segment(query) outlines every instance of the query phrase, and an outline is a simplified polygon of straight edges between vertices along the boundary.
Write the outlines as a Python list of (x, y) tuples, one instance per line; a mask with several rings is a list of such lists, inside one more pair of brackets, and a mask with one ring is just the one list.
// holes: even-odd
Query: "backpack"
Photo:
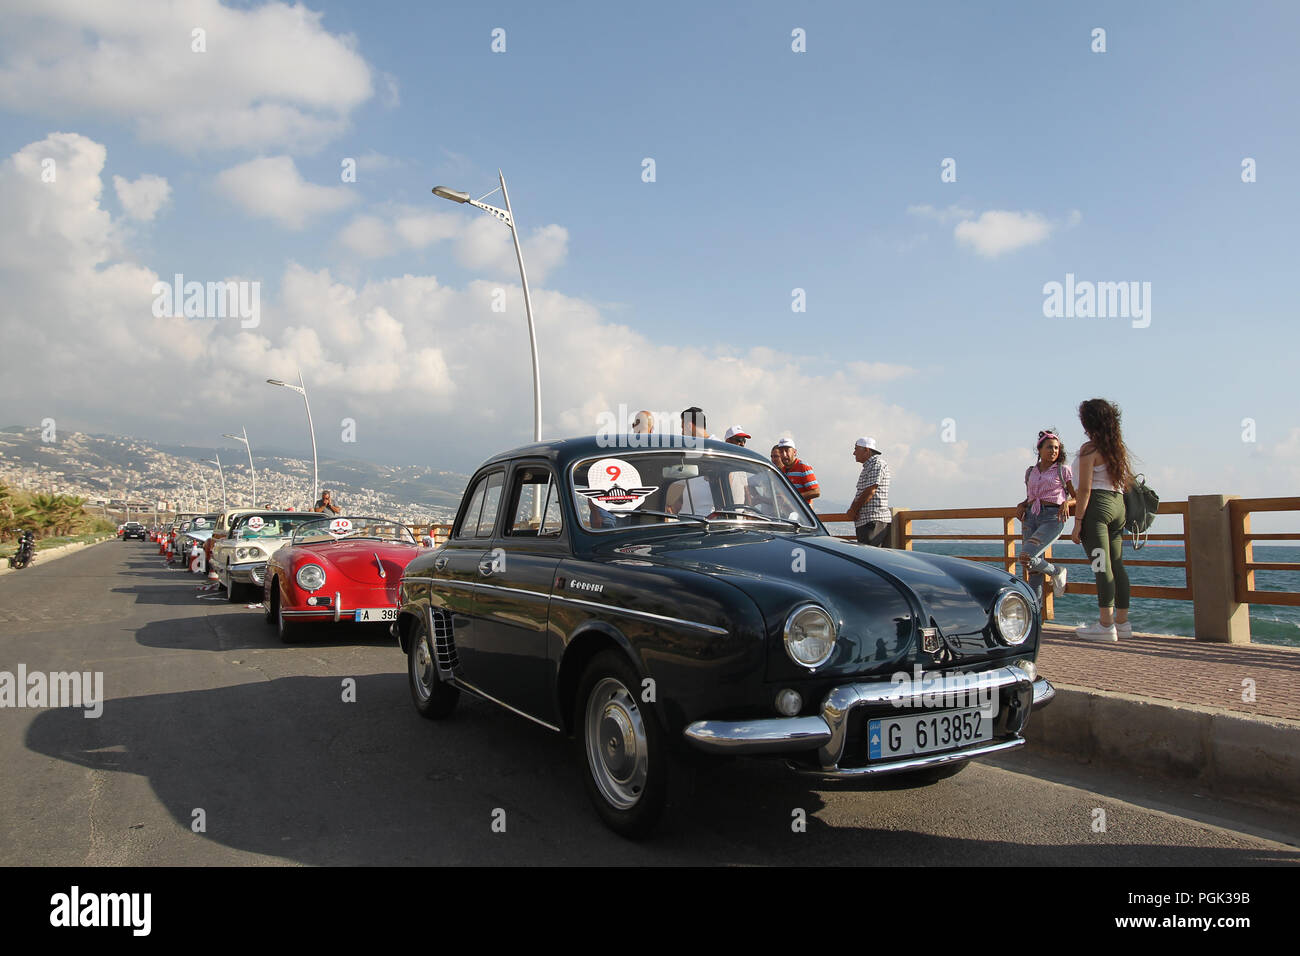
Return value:
[(1144, 475), (1138, 475), (1133, 480), (1129, 487), (1124, 493), (1125, 517), (1124, 529), (1133, 535), (1133, 550), (1141, 550), (1146, 544), (1144, 533), (1148, 531), (1157, 514), (1160, 500), (1158, 494), (1145, 483)]

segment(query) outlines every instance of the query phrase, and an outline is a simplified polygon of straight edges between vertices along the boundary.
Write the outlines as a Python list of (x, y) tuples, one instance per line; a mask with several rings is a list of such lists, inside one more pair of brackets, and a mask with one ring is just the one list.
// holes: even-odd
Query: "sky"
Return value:
[[(220, 435), (246, 426), (255, 448), (310, 453), (301, 402), (266, 378), (306, 381), (322, 455), (463, 471), (532, 437), (532, 384), (526, 320), (510, 230), (484, 212), (432, 196), (436, 184), (485, 195), (504, 171), (528, 269), (537, 328), (545, 438), (593, 433), (607, 414), (703, 406), (712, 432), (741, 424), (761, 451), (788, 435), (821, 479), (827, 505), (852, 497), (855, 437), (874, 436), (891, 464), (894, 507), (994, 506), (1017, 502), (1038, 429), (1058, 426), (1072, 454), (1083, 439), (1076, 406), (1097, 395), (1118, 402), (1138, 469), (1170, 501), (1192, 494), (1287, 495), (1300, 486), (1300, 417), (1295, 389), (1300, 143), (1300, 6), (1293, 3), (662, 3), (658, 4), (97, 2), (0, 0), (0, 367), (5, 383), (0, 422), (229, 447)], [(258, 314), (159, 315), (158, 285), (185, 282), (256, 284)], [(1097, 303), (1048, 315), (1050, 283), (1122, 283), (1135, 294), (1124, 315), (1097, 315)]]

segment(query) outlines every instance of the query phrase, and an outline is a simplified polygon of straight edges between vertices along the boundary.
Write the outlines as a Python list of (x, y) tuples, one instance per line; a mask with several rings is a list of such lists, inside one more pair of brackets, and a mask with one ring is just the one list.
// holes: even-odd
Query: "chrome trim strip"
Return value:
[(696, 747), (706, 752), (725, 754), (754, 754), (788, 752), (802, 748), (811, 749), (829, 741), (832, 732), (821, 716), (804, 717), (759, 719), (739, 722), (717, 721), (697, 721), (687, 726), (683, 733), (687, 740)]
[(458, 677), (453, 679), (454, 685), (460, 687), (485, 700), (496, 704), (510, 711), (515, 714), (550, 730), (557, 732), (562, 732), (560, 728), (538, 718), (528, 714), (484, 692), (468, 682)]
[(1034, 681), (1032, 686), (1033, 690), (1032, 709), (1037, 710), (1048, 705), (1053, 701), (1056, 694), (1054, 686), (1044, 678), (1039, 678)]
[(406, 582), (432, 583), (436, 580), (432, 577), (422, 576), (406, 576), (404, 575), (402, 581)]
[(545, 592), (539, 592), (528, 589), (522, 589), (505, 586), (488, 584), (480, 582), (474, 582), (475, 588), (485, 588), (527, 595), (533, 597), (550, 600), (551, 595)]
[(287, 617), (305, 617), (309, 616), (320, 617), (329, 617), (332, 609), (326, 608), (321, 609), (301, 610), (288, 610), (281, 612)]
[(610, 612), (635, 616), (691, 627), (719, 635), (726, 635), (730, 633), (724, 628), (679, 618), (633, 609), (552, 594), (550, 600), (593, 607)]
[(861, 767), (820, 769), (800, 766), (787, 761), (787, 767), (797, 773), (814, 776), (838, 778), (883, 775), (955, 763), (1022, 746), (1027, 742), (1022, 736), (1009, 740), (997, 741), (972, 748), (922, 756), (906, 760), (875, 764)]
[(341, 592), (336, 592), (334, 599), (334, 620), (336, 623), (340, 621), (341, 607), (340, 608), (341, 598)]

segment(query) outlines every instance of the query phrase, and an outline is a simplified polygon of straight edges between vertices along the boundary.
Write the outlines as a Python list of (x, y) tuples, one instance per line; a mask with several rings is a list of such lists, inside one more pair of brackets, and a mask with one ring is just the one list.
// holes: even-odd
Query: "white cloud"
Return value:
[(1023, 212), (996, 210), (989, 210), (980, 215), (976, 220), (965, 219), (957, 224), (954, 230), (954, 238), (960, 243), (970, 246), (980, 255), (990, 259), (1011, 251), (1046, 240), (1053, 228), (1048, 220), (1036, 212)]
[(216, 178), (217, 188), (252, 217), (269, 219), (288, 229), (301, 230), (311, 218), (335, 212), (351, 205), (356, 201), (356, 194), (343, 185), (326, 187), (306, 182), (289, 155), (254, 159), (222, 171)]
[(151, 221), (171, 196), (171, 186), (165, 178), (154, 174), (146, 174), (132, 182), (118, 175), (113, 178), (115, 191), (127, 217), (139, 221)]
[[(19, 112), (118, 118), (131, 124), (140, 137), (190, 154), (224, 149), (317, 148), (346, 130), (352, 112), (374, 95), (374, 71), (356, 51), (354, 37), (329, 33), (323, 26), (324, 15), (302, 5), (271, 2), (249, 9), (236, 9), (211, 0), (149, 5), (132, 0), (97, 0), (92, 4), (69, 0), (16, 0), (5, 4), (5, 29), (0, 35), (0, 106)], [(396, 102), (396, 82), (385, 78), (385, 100)], [(202, 30), (205, 52), (195, 52), (194, 30)]]
[(973, 210), (953, 205), (941, 210), (929, 204), (911, 205), (906, 209), (909, 214), (932, 219), (942, 224), (955, 219), (966, 219), (976, 215)]
[[(429, 275), (408, 275), (350, 285), (328, 271), (291, 263), (282, 273), (275, 298), (263, 297), (260, 326), (244, 330), (237, 319), (155, 318), (151, 310), (156, 272), (121, 249), (118, 224), (101, 205), (105, 148), (80, 135), (52, 134), (0, 163), (0, 272), (0, 340), (24, 361), (8, 378), (12, 420), (84, 421), (94, 429), (147, 435), (191, 433), (197, 421), (258, 422), (261, 443), (293, 447), (302, 442), (300, 416), (268, 393), (265, 378), (294, 379), (300, 365), (311, 392), (322, 453), (467, 468), (502, 448), (527, 441), (531, 432), (531, 366), (522, 296), (517, 281), (481, 280), (453, 289)], [(881, 440), (894, 473), (894, 505), (979, 504), (1013, 499), (1025, 452), (1015, 452), (1014, 469), (995, 452), (975, 453), (939, 443), (936, 424), (882, 397), (880, 385), (910, 373), (908, 368), (861, 361), (825, 369), (808, 358), (761, 346), (733, 353), (707, 340), (680, 346), (655, 335), (653, 324), (612, 322), (597, 305), (537, 285), (533, 290), (542, 375), (544, 433), (553, 436), (593, 433), (603, 412), (648, 407), (674, 421), (681, 409), (698, 403), (717, 432), (736, 422), (751, 430), (759, 450), (782, 434), (792, 434), (824, 485), (824, 510), (846, 505), (859, 469), (851, 454), (853, 438), (869, 433)], [(359, 443), (342, 447), (324, 424), (347, 416), (359, 422)], [(41, 159), (56, 159), (58, 188), (41, 181)], [(122, 365), (167, 369), (167, 375), (120, 375)], [(179, 392), (175, 383), (192, 377), (205, 383), (198, 392)], [(506, 289), (504, 313), (492, 310), (497, 288)]]
[[(518, 276), (518, 265), (509, 229), (495, 219), (476, 210), (473, 218), (454, 212), (425, 211), (416, 207), (398, 206), (381, 210), (382, 214), (368, 213), (355, 216), (338, 234), (337, 240), (346, 249), (365, 258), (381, 258), (407, 250), (424, 248), (436, 242), (451, 241), (454, 258), (467, 269), (501, 278), (512, 278)], [(541, 282), (566, 261), (568, 233), (563, 226), (552, 224), (533, 229), (522, 241), (525, 263), (531, 282)]]

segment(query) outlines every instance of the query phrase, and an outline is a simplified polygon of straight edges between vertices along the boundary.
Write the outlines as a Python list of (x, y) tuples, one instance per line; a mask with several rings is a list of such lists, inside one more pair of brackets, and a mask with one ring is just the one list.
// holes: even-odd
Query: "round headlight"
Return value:
[(241, 547), (236, 549), (236, 560), (245, 560), (248, 556), (249, 549)]
[(833, 651), (836, 635), (835, 625), (827, 612), (819, 606), (807, 604), (795, 609), (787, 619), (784, 630), (785, 647), (790, 658), (802, 666), (814, 668), (825, 662)]
[(325, 573), (320, 566), (313, 564), (306, 564), (299, 569), (296, 575), (297, 583), (306, 590), (314, 591), (322, 587), (325, 582)]
[(1001, 639), (1008, 645), (1019, 645), (1026, 640), (1032, 629), (1033, 614), (1027, 600), (1017, 592), (1009, 590), (1003, 593), (995, 605), (994, 613), (996, 628)]

